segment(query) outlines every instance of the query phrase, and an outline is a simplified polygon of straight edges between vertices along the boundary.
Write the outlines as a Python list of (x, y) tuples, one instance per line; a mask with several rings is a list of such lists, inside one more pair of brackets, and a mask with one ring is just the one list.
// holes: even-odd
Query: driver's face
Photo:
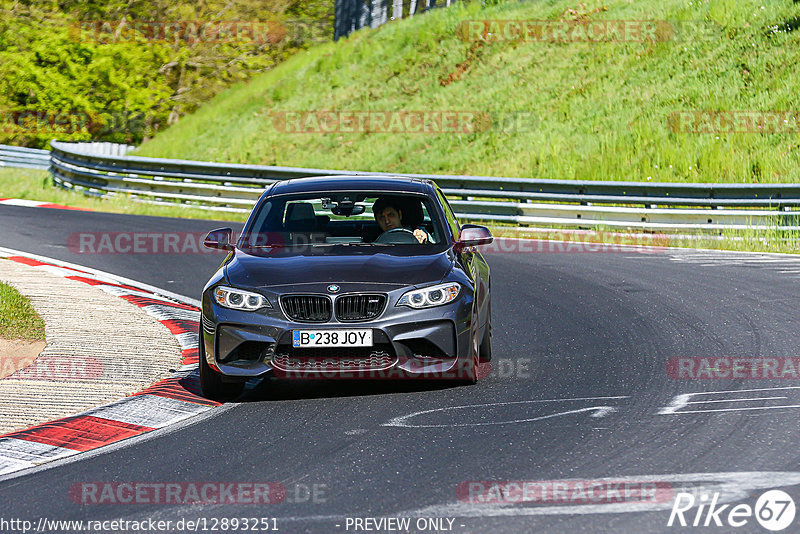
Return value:
[(390, 206), (382, 210), (377, 216), (377, 221), (382, 231), (385, 232), (392, 229), (401, 228), (401, 211)]

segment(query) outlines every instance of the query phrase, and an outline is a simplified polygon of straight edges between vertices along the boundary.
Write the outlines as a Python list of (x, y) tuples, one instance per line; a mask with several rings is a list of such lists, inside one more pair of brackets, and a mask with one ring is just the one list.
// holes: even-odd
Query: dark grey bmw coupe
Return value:
[(492, 243), (492, 236), (486, 227), (458, 223), (441, 189), (432, 181), (406, 177), (366, 176), (332, 176), (288, 180), (275, 183), (260, 197), (234, 245), (229, 227), (210, 232), (204, 245), (230, 252), (203, 290), (199, 351), (199, 373), (204, 396), (225, 399), (239, 394), (246, 379), (271, 375), (281, 378), (448, 378), (473, 383), (477, 380), (479, 362), (491, 359), (490, 275), (488, 264), (475, 246)]

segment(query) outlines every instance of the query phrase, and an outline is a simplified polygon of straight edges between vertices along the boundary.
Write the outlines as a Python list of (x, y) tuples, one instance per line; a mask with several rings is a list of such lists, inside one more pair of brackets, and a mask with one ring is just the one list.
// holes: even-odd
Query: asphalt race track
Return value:
[[(674, 495), (656, 502), (568, 501), (523, 503), (471, 502), (462, 491), (488, 482), (581, 480), (648, 481), (676, 491), (687, 490), (753, 506), (766, 489), (783, 489), (800, 504), (800, 381), (781, 379), (676, 379), (669, 376), (666, 362), (676, 357), (794, 357), (800, 348), (798, 286), (800, 263), (759, 257), (678, 251), (648, 254), (630, 253), (500, 253), (489, 255), (493, 281), (494, 359), (492, 373), (474, 386), (380, 382), (264, 381), (235, 402), (183, 426), (159, 431), (111, 450), (0, 482), (2, 517), (23, 519), (162, 520), (270, 517), (282, 532), (355, 532), (354, 518), (404, 517), (453, 519), (450, 532), (766, 532), (752, 516), (743, 527), (667, 527)], [(220, 265), (221, 254), (77, 254), (66, 246), (68, 235), (81, 232), (205, 232), (224, 223), (6, 206), (0, 208), (0, 245), (108, 271), (197, 299), (207, 278)], [(73, 485), (82, 483), (203, 482), (278, 482), (288, 490), (281, 504), (76, 504), (69, 494)], [(412, 527), (412, 532), (449, 530)], [(676, 396), (711, 391), (711, 395)]]

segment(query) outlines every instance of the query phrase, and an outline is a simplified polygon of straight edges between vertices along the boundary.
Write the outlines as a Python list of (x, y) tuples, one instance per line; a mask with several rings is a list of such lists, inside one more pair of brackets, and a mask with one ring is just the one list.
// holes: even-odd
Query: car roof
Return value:
[(268, 190), (269, 196), (296, 193), (366, 190), (433, 194), (433, 182), (413, 177), (397, 175), (332, 175), (328, 176), (297, 178), (276, 182), (272, 188)]

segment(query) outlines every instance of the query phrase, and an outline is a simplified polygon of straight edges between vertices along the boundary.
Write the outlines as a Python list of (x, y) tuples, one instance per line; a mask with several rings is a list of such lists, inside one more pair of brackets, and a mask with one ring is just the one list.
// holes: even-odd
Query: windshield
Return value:
[(430, 198), (424, 195), (358, 191), (348, 192), (338, 192), (309, 194), (281, 195), (267, 198), (258, 205), (239, 242), (239, 247), (245, 249), (272, 248), (286, 248), (379, 247), (413, 247), (416, 253), (429, 253), (439, 249), (447, 241), (441, 220)]

